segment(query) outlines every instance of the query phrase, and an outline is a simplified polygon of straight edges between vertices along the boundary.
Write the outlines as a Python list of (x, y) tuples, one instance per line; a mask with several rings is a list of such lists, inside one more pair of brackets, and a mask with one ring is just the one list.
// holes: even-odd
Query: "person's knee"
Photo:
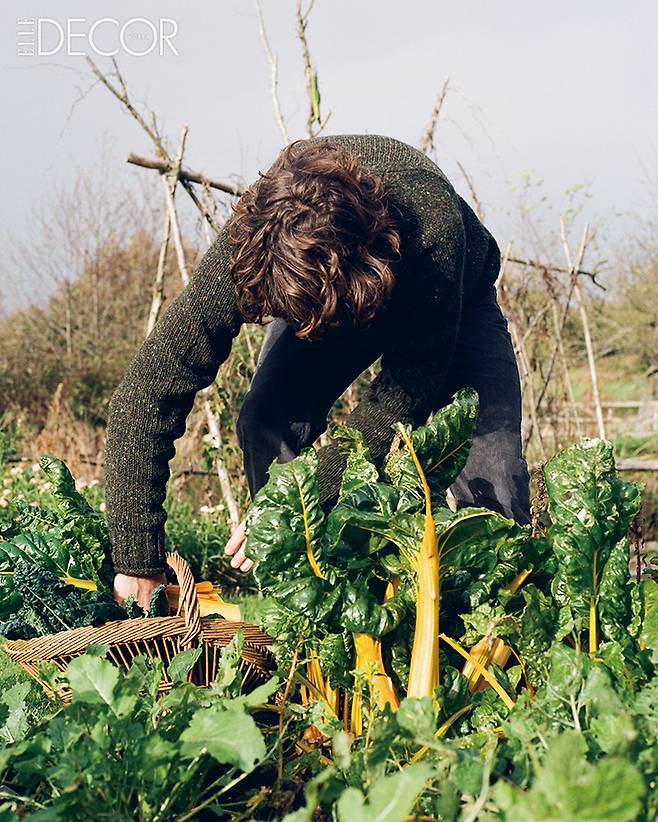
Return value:
[(504, 465), (490, 465), (485, 469), (481, 466), (468, 466), (457, 479), (450, 489), (456, 500), (457, 508), (472, 507), (482, 507), (496, 512), (523, 525), (530, 523), (530, 509), (529, 478), (526, 461), (520, 457), (514, 464), (508, 463)]

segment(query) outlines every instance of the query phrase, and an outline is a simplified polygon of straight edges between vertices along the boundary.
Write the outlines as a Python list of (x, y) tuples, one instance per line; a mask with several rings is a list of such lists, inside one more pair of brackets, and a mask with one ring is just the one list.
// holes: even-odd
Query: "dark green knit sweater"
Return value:
[[(314, 140), (335, 140), (360, 159), (364, 166), (382, 176), (390, 205), (395, 211), (401, 236), (401, 258), (396, 268), (396, 284), (391, 304), (391, 333), (383, 351), (381, 372), (348, 421), (364, 433), (374, 460), (381, 463), (390, 445), (393, 423), (400, 420), (420, 424), (432, 410), (451, 362), (463, 301), (494, 283), (500, 266), (497, 244), (437, 166), (419, 151), (397, 140), (377, 135), (338, 135)], [(105, 459), (107, 491), (107, 513), (116, 572), (151, 575), (165, 568), (164, 501), (175, 440), (181, 436), (196, 393), (213, 382), (243, 322), (237, 308), (231, 275), (226, 230), (222, 230), (203, 258), (189, 285), (178, 295), (139, 350), (111, 400)], [(344, 462), (335, 445), (320, 448), (320, 482), (323, 501), (335, 496)]]

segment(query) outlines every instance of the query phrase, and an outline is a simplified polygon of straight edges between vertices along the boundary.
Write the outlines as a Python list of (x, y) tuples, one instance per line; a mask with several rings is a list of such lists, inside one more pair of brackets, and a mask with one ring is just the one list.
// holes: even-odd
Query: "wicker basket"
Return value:
[[(89, 645), (104, 645), (109, 647), (107, 658), (123, 669), (128, 669), (135, 657), (140, 655), (163, 660), (165, 670), (159, 691), (164, 692), (172, 687), (166, 670), (173, 657), (181, 650), (201, 643), (202, 653), (189, 675), (189, 681), (201, 686), (208, 686), (215, 677), (221, 649), (229, 643), (239, 628), (244, 636), (241, 665), (244, 688), (248, 690), (263, 681), (274, 668), (274, 660), (269, 648), (271, 641), (257, 626), (220, 619), (200, 617), (193, 575), (189, 566), (183, 558), (176, 553), (167, 555), (167, 562), (176, 575), (180, 586), (179, 606), (175, 616), (144, 618), (109, 622), (99, 627), (83, 627), (29, 640), (6, 641), (4, 650), (52, 695), (52, 690), (39, 674), (41, 663), (50, 661), (63, 671), (71, 659), (83, 653)], [(71, 691), (63, 687), (58, 693), (65, 702), (71, 700)]]

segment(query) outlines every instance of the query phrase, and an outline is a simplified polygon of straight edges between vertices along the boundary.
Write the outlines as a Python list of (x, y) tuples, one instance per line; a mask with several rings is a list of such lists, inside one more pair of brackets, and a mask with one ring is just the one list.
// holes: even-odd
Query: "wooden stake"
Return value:
[[(598, 379), (595, 356), (584, 293), (580, 287), (577, 276), (574, 274), (574, 290), (578, 304), (587, 354), (596, 417), (599, 437), (605, 439), (606, 435), (598, 383)], [(567, 240), (564, 219), (560, 220), (560, 228), (561, 238), (567, 264), (575, 271), (578, 265), (572, 266), (570, 252)], [(586, 222), (583, 231), (583, 235), (580, 248), (584, 250), (588, 238), (589, 226)]]

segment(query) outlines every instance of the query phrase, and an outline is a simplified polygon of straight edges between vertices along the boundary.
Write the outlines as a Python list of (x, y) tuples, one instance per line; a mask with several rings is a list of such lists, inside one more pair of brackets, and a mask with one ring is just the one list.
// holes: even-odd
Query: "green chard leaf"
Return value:
[[(414, 430), (411, 434), (411, 440), (430, 487), (434, 506), (445, 505), (445, 495), (448, 488), (455, 480), (465, 465), (475, 432), (478, 412), (478, 398), (475, 389), (465, 389), (455, 394), (452, 402), (434, 413), (429, 423)], [(384, 471), (391, 484), (402, 489), (420, 502), (422, 498), (422, 490), (418, 473), (408, 450), (401, 444), (399, 450), (389, 456), (385, 464)]]
[[(638, 485), (620, 480), (616, 475), (612, 444), (606, 441), (585, 439), (558, 454), (549, 461), (544, 470), (548, 499), (548, 507), (552, 523), (549, 529), (549, 538), (558, 561), (557, 572), (552, 583), (552, 592), (559, 605), (569, 608), (574, 617), (580, 620), (580, 627), (584, 628), (592, 602), (602, 603), (601, 591), (602, 579), (606, 576), (606, 591), (614, 593), (614, 602), (605, 611), (604, 631), (619, 635), (620, 630), (627, 632), (630, 605), (624, 590), (624, 577), (628, 580), (628, 566), (623, 572), (621, 556), (626, 547), (622, 542), (628, 531), (631, 519), (640, 508), (640, 489)], [(613, 565), (607, 575), (604, 569), (614, 551)]]

